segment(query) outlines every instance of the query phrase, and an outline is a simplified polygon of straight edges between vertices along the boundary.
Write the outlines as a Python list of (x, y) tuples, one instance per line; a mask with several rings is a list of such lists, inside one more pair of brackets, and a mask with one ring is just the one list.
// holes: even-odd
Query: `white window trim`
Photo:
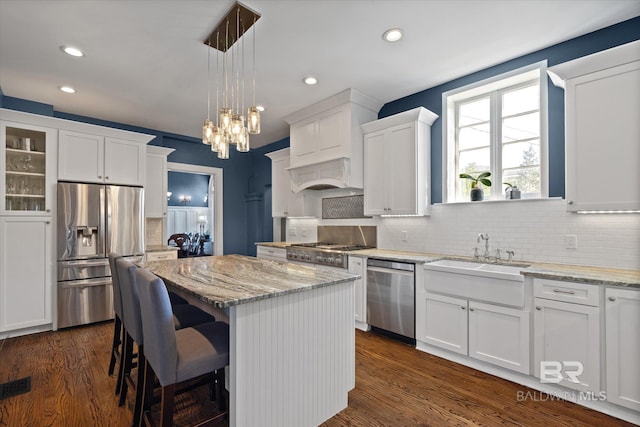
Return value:
[(524, 75), (535, 72), (539, 73), (540, 85), (540, 115), (541, 127), (540, 136), (541, 198), (548, 198), (549, 178), (548, 155), (548, 100), (547, 61), (545, 60), (486, 79), (442, 93), (443, 122), (442, 127), (442, 181), (443, 185), (442, 198), (442, 204), (460, 202), (455, 200), (455, 182), (458, 178), (448, 172), (455, 169), (455, 139), (448, 136), (455, 134), (455, 102), (460, 99), (467, 98), (501, 88), (510, 86), (531, 79), (532, 75)]

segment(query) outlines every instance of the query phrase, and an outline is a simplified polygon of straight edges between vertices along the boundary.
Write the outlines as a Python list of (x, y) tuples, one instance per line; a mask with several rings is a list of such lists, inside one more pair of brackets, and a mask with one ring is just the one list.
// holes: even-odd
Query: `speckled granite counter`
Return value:
[(522, 271), (522, 275), (533, 277), (566, 281), (575, 281), (602, 285), (607, 286), (618, 286), (640, 289), (640, 271), (632, 270), (611, 269), (609, 268), (551, 264), (532, 263), (530, 267)]
[(420, 263), (426, 263), (435, 261), (443, 258), (443, 255), (439, 254), (422, 253), (383, 249), (365, 249), (363, 250), (358, 250), (349, 252), (350, 255), (364, 256), (374, 258), (386, 259), (396, 261), (400, 261)]
[[(522, 275), (556, 280), (573, 281), (596, 284), (607, 286), (620, 286), (640, 289), (640, 270), (628, 270), (598, 267), (529, 262), (518, 259), (517, 264), (530, 264), (528, 268), (522, 271)], [(443, 259), (458, 259), (472, 262), (474, 258), (430, 253), (422, 253), (380, 249), (369, 249), (350, 252), (350, 254), (361, 256), (419, 263), (428, 263)]]
[(226, 256), (184, 258), (172, 260), (143, 263), (139, 265), (147, 268), (167, 283), (216, 307), (222, 308), (287, 294), (350, 281), (357, 279), (359, 276), (345, 272), (316, 268), (309, 266), (283, 263), (251, 257), (236, 255), (224, 255)]

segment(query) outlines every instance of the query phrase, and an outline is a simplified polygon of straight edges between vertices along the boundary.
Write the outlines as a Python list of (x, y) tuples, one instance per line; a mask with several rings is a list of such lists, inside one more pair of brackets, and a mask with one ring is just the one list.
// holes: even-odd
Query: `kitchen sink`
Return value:
[(508, 265), (502, 264), (493, 264), (459, 260), (445, 259), (425, 264), (424, 268), (437, 271), (477, 276), (490, 277), (498, 279), (517, 281), (521, 283), (524, 279), (520, 272), (529, 266), (525, 264)]

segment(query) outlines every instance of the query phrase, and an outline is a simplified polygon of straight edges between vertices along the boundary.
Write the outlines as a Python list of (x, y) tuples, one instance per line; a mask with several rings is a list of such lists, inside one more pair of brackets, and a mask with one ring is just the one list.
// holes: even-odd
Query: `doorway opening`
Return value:
[[(203, 247), (204, 253), (212, 255), (223, 255), (223, 170), (219, 168), (168, 162), (169, 180), (169, 192), (172, 187), (172, 173), (176, 172), (174, 179), (188, 180), (188, 174), (194, 175), (193, 184), (176, 192), (172, 192), (167, 215), (167, 229), (168, 235), (179, 233), (207, 234), (209, 238), (205, 240)], [(205, 185), (201, 185), (204, 179)]]

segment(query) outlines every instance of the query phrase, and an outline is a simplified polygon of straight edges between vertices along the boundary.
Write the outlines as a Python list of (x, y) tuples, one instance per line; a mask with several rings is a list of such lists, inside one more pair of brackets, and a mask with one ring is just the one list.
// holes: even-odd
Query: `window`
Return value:
[(458, 178), (460, 173), (475, 175), (490, 170), (492, 185), (490, 190), (485, 188), (485, 199), (504, 199), (505, 181), (521, 189), (523, 198), (547, 197), (546, 138), (546, 79), (541, 79), (545, 71), (545, 64), (536, 64), (530, 67), (442, 94), (445, 114), (444, 134), (446, 163), (445, 172), (446, 202), (469, 201), (471, 181)]

